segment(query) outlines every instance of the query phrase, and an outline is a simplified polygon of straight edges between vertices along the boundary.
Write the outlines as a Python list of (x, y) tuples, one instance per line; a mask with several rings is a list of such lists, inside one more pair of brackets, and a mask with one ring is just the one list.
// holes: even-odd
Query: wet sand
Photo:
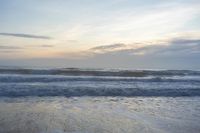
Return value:
[(60, 97), (29, 97), (25, 98), (0, 98), (0, 133), (134, 133), (132, 132), (141, 133), (199, 133), (200, 129), (200, 97), (179, 97), (175, 98), (165, 97), (136, 97), (132, 98), (120, 97), (74, 97), (70, 98)]

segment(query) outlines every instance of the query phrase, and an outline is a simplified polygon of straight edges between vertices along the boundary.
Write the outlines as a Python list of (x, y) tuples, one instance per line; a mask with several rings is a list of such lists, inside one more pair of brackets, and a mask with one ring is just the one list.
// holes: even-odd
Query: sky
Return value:
[(133, 69), (200, 69), (200, 0), (108, 0), (0, 0), (0, 66), (13, 66), (36, 67), (68, 67), (91, 68), (110, 68)]

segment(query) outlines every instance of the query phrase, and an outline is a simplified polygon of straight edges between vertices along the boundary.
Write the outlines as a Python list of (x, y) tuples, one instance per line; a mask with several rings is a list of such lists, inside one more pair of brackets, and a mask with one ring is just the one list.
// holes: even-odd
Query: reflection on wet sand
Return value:
[(131, 133), (135, 132), (140, 133), (160, 133), (164, 132), (182, 133), (191, 132), (197, 133), (200, 129), (198, 124), (200, 121), (200, 105), (198, 97), (190, 98), (152, 98), (137, 97), (133, 98), (113, 97), (100, 97), (96, 98), (88, 97), (66, 98), (62, 97), (51, 97), (41, 98), (1, 98), (0, 103), (0, 132), (5, 133), (80, 133), (123, 133), (121, 132)]

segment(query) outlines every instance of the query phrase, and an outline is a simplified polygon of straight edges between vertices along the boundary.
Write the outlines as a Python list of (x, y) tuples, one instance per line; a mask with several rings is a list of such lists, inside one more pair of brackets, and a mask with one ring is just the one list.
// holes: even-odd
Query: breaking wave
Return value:
[(74, 68), (56, 69), (42, 69), (44, 70), (38, 69), (10, 69), (0, 68), (0, 74), (23, 74), (42, 75), (59, 75), (78, 76), (111, 76), (130, 77), (136, 77), (155, 76), (172, 76), (176, 75), (180, 76), (191, 75), (199, 75), (200, 77), (200, 71), (182, 70), (160, 70), (156, 71), (150, 70), (120, 70), (114, 69), (110, 70), (104, 69), (82, 69)]
[(178, 70), (165, 70), (161, 71), (143, 70), (130, 71), (128, 70), (103, 70), (77, 69), (71, 68), (69, 69), (40, 70), (28, 69), (0, 69), (0, 97), (13, 97), (36, 96), (64, 96), (68, 97), (75, 96), (124, 96), (128, 97), (139, 96), (161, 96), (170, 97), (193, 96), (200, 96), (200, 71)]

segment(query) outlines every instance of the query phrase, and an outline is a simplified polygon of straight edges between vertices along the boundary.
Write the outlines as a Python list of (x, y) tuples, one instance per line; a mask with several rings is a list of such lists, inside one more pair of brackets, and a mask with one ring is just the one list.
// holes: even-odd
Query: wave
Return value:
[(69, 68), (65, 69), (47, 69), (43, 70), (39, 69), (0, 69), (0, 97), (15, 97), (38, 96), (64, 96), (68, 97), (75, 96), (124, 96), (128, 97), (139, 96), (163, 96), (170, 97), (193, 96), (200, 96), (200, 71), (182, 70), (160, 70), (156, 71), (150, 70), (115, 70), (93, 69), (82, 69)]
[(178, 76), (172, 77), (168, 76), (162, 77), (157, 76), (139, 77), (126, 77), (102, 76), (63, 76), (39, 75), (25, 75), (1, 74), (0, 77), (0, 83), (23, 83), (28, 82), (32, 83), (37, 82), (45, 83), (54, 82), (74, 82), (81, 81), (100, 82), (179, 82), (200, 83), (200, 76)]
[(183, 89), (175, 88), (171, 89), (169, 88), (161, 89), (147, 88), (149, 89), (143, 88), (133, 88), (109, 87), (97, 87), (81, 86), (77, 87), (57, 86), (47, 86), (27, 85), (23, 85), (19, 86), (14, 85), (10, 85), (8, 90), (8, 86), (4, 85), (1, 85), (0, 90), (0, 96), (7, 97), (14, 97), (35, 96), (64, 96), (68, 97), (77, 96), (124, 96), (128, 97), (137, 96), (162, 96), (169, 97), (196, 96), (200, 96), (200, 87), (194, 88), (195, 87), (189, 88), (181, 88)]
[(22, 74), (41, 75), (59, 75), (78, 76), (110, 76), (129, 77), (137, 77), (156, 76), (172, 76), (176, 75), (176, 76), (195, 75), (200, 75), (200, 71), (184, 70), (160, 70), (156, 71), (152, 70), (116, 70), (98, 69), (82, 69), (74, 68), (56, 69), (12, 69), (0, 68), (0, 74)]

